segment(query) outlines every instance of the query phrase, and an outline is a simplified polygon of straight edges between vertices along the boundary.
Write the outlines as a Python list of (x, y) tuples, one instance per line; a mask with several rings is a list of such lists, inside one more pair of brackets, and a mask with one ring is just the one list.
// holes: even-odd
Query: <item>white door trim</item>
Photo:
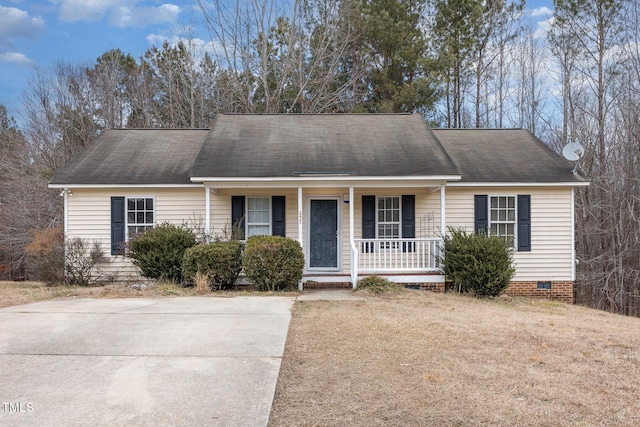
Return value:
[[(343, 255), (342, 216), (342, 196), (330, 195), (310, 195), (306, 197), (305, 209), (306, 211), (305, 232), (307, 237), (305, 240), (306, 247), (304, 248), (305, 258), (305, 271), (311, 273), (319, 273), (323, 272), (332, 273), (341, 272), (343, 263)], [(310, 267), (310, 239), (311, 201), (313, 200), (335, 200), (337, 205), (337, 255), (337, 267)]]

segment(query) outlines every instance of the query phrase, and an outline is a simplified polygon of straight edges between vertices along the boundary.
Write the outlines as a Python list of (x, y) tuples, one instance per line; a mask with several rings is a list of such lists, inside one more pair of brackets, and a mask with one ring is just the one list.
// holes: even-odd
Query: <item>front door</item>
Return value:
[(338, 267), (338, 200), (310, 200), (310, 220), (309, 227), (310, 231), (309, 254), (309, 268), (330, 268), (334, 269)]

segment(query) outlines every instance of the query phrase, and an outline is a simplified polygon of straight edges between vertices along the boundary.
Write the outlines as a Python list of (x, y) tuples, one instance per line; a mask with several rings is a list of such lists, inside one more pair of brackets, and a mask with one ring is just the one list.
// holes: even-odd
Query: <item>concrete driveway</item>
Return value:
[(267, 426), (290, 319), (294, 297), (236, 297), (230, 298), (184, 297), (179, 298), (105, 299), (70, 299), (50, 301), (0, 309), (0, 425), (31, 426), (206, 426)]

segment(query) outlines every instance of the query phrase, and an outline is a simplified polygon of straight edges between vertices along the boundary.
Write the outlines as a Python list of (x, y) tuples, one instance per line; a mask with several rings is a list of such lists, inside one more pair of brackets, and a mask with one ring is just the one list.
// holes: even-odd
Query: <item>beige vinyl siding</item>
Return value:
[(178, 225), (185, 223), (194, 228), (199, 222), (204, 226), (205, 211), (204, 194), (204, 188), (182, 188), (168, 189), (146, 188), (128, 189), (73, 189), (72, 195), (68, 196), (68, 210), (67, 214), (68, 228), (68, 238), (74, 238), (79, 237), (92, 242), (97, 242), (110, 260), (109, 264), (101, 268), (106, 275), (117, 275), (119, 279), (135, 279), (139, 278), (137, 271), (128, 258), (121, 256), (111, 256), (111, 197), (146, 197), (155, 199), (155, 224), (167, 222)]
[(497, 187), (475, 188), (448, 187), (446, 193), (446, 214), (447, 226), (464, 229), (468, 232), (474, 232), (474, 195), (487, 195), (491, 196), (506, 195), (512, 196), (531, 195), (531, 251), (515, 252), (513, 257), (516, 269), (515, 281), (536, 281), (540, 280), (563, 281), (572, 280), (573, 266), (571, 195), (571, 188), (557, 187), (536, 188), (522, 187)]
[[(514, 257), (517, 272), (514, 280), (521, 281), (546, 280), (561, 281), (572, 280), (571, 189), (562, 187), (533, 188), (529, 187), (446, 187), (446, 225), (474, 232), (474, 194), (499, 195), (531, 194), (531, 234), (532, 250), (528, 252), (515, 252)], [(68, 238), (79, 237), (98, 242), (112, 261), (103, 271), (123, 277), (137, 278), (136, 268), (126, 258), (110, 255), (111, 222), (110, 205), (112, 196), (137, 197), (151, 197), (155, 199), (155, 224), (166, 222), (204, 228), (205, 214), (205, 190), (201, 188), (178, 188), (170, 189), (148, 188), (120, 189), (73, 189), (73, 194), (68, 197)], [(438, 237), (440, 232), (440, 191), (434, 187), (408, 188), (391, 188), (387, 187), (367, 188), (355, 188), (353, 202), (343, 203), (349, 192), (348, 187), (328, 188), (303, 188), (303, 243), (306, 239), (307, 221), (307, 209), (309, 197), (338, 197), (342, 207), (339, 211), (341, 224), (342, 273), (350, 274), (349, 207), (354, 203), (354, 238), (362, 238), (362, 212), (361, 201), (363, 195), (390, 196), (416, 195), (416, 237)], [(242, 189), (223, 189), (211, 192), (211, 236), (222, 237), (231, 229), (231, 196), (259, 197), (286, 196), (286, 236), (298, 240), (298, 188)], [(431, 216), (430, 222), (420, 221)]]

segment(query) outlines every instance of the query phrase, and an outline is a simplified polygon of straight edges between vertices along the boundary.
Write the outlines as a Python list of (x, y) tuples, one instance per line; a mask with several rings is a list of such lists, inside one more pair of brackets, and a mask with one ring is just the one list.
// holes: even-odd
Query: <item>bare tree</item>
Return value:
[(563, 140), (579, 140), (587, 149), (582, 163), (583, 169), (591, 181), (591, 186), (578, 191), (576, 211), (578, 220), (576, 226), (578, 256), (581, 262), (578, 271), (581, 285), (590, 291), (590, 298), (597, 307), (622, 313), (630, 269), (638, 269), (638, 260), (632, 261), (627, 255), (634, 252), (627, 240), (628, 236), (637, 236), (638, 225), (627, 220), (635, 215), (634, 209), (628, 210), (627, 206), (634, 206), (637, 195), (629, 192), (626, 181), (629, 165), (624, 166), (626, 157), (632, 155), (623, 137), (626, 127), (621, 125), (628, 109), (619, 110), (623, 86), (619, 79), (622, 70), (619, 52), (624, 45), (627, 34), (625, 27), (624, 1), (608, 0), (556, 0), (556, 32), (552, 34), (556, 57), (561, 59), (563, 90), (567, 96), (563, 108)]
[(137, 63), (131, 55), (125, 54), (119, 49), (111, 49), (97, 58), (95, 66), (87, 69), (91, 91), (94, 95), (92, 101), (96, 103), (97, 120), (104, 128), (123, 128), (127, 123), (127, 118), (131, 111), (131, 96), (136, 81)]
[(279, 3), (272, 0), (255, 0), (248, 2), (224, 2), (217, 0), (210, 2), (199, 0), (199, 4), (207, 23), (212, 43), (218, 47), (215, 59), (221, 70), (216, 83), (227, 101), (220, 105), (222, 111), (267, 112), (315, 112), (334, 111), (348, 98), (356, 93), (364, 71), (352, 57), (357, 30), (354, 20), (359, 18), (355, 12), (356, 0), (344, 0), (336, 3), (294, 1), (288, 14), (278, 8)]
[[(475, 122), (475, 128), (488, 126), (488, 112), (492, 105), (501, 105), (505, 102), (500, 91), (496, 100), (489, 100), (489, 91), (482, 89), (488, 87), (488, 81), (495, 77), (491, 75), (497, 70), (500, 81), (497, 88), (502, 90), (504, 83), (504, 68), (505, 58), (509, 44), (520, 32), (519, 17), (524, 7), (523, 3), (512, 3), (508, 5), (502, 0), (484, 2), (482, 6), (483, 10), (479, 20), (474, 42), (475, 46), (475, 67), (474, 71), (475, 77), (475, 94), (474, 98)], [(483, 107), (485, 111), (483, 116)]]

